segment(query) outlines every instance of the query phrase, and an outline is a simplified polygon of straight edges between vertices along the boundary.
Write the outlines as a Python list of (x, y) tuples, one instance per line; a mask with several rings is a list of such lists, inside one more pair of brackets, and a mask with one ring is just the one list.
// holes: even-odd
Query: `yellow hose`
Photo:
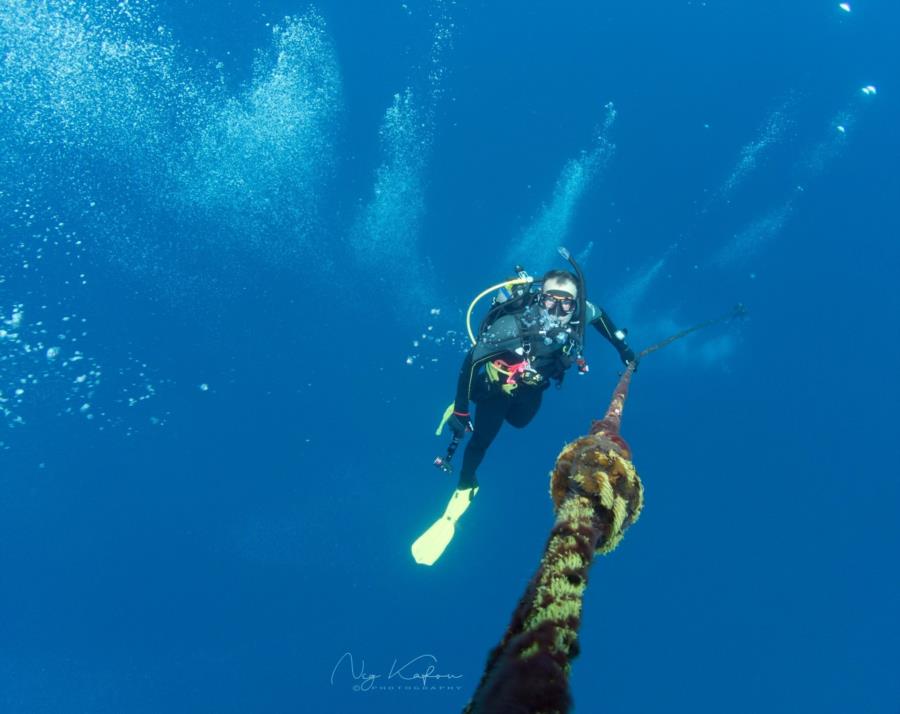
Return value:
[(466, 325), (469, 337), (473, 346), (477, 341), (471, 326), (471, 316), (475, 306), (480, 300), (488, 294), (503, 287), (510, 287), (516, 285), (529, 283), (533, 282), (533, 277), (529, 276), (523, 278), (519, 278), (502, 282), (487, 288), (477, 295), (470, 304), (466, 316)]

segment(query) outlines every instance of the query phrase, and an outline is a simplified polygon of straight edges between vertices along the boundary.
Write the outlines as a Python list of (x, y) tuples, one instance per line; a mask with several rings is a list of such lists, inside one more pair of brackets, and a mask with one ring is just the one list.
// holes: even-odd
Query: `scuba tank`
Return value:
[(471, 318), (473, 310), (479, 301), (492, 292), (496, 291), (486, 315), (479, 325), (478, 336), (482, 335), (486, 328), (500, 317), (523, 307), (526, 302), (526, 298), (531, 292), (530, 287), (534, 282), (534, 278), (528, 274), (523, 267), (515, 265), (516, 278), (509, 279), (485, 289), (474, 298), (470, 304), (466, 316), (466, 324), (469, 337), (472, 344), (476, 344), (478, 338), (472, 329)]
[[(511, 283), (504, 283), (498, 290), (492, 301), (492, 306), (504, 303), (509, 300), (522, 294), (523, 288), (515, 289)], [(514, 269), (517, 278), (525, 282), (532, 282), (533, 279), (522, 266), (516, 265)]]

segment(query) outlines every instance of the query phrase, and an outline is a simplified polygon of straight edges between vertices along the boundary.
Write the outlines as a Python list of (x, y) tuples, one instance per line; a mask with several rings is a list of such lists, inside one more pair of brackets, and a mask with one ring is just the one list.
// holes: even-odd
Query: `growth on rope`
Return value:
[[(621, 419), (635, 363), (630, 363), (618, 382), (603, 419), (594, 421), (588, 434), (566, 445), (558, 456), (549, 487), (557, 515), (538, 568), (527, 587), (499, 644), (491, 651), (477, 689), (464, 710), (464, 714), (492, 714), (498, 712), (566, 714), (572, 707), (569, 679), (572, 663), (580, 650), (578, 635), (589, 570), (596, 554), (608, 554), (619, 544), (627, 528), (637, 520), (643, 506), (643, 487), (631, 460), (631, 450), (620, 434)], [(698, 330), (745, 315), (746, 309), (740, 304), (726, 315), (696, 325), (665, 339), (641, 352), (638, 360)]]

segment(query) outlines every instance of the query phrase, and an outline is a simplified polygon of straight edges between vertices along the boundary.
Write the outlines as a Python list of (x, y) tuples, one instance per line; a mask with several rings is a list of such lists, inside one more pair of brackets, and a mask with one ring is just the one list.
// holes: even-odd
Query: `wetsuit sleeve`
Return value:
[(623, 362), (633, 361), (635, 357), (633, 350), (627, 345), (625, 332), (616, 327), (609, 315), (602, 309), (590, 303), (587, 303), (587, 309), (589, 322), (596, 328), (598, 332), (614, 346)]
[(454, 403), (454, 411), (464, 413), (468, 412), (470, 398), (470, 386), (475, 368), (473, 364), (473, 360), (474, 346), (467, 353), (461, 366), (459, 375)]

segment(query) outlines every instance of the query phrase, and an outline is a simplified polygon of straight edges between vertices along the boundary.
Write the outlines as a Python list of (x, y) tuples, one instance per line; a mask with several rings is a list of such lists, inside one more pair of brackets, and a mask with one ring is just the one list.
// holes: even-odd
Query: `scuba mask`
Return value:
[(548, 315), (558, 318), (570, 317), (574, 312), (577, 306), (577, 300), (571, 295), (563, 291), (554, 290), (550, 290), (541, 293), (538, 300), (538, 304), (546, 311)]

